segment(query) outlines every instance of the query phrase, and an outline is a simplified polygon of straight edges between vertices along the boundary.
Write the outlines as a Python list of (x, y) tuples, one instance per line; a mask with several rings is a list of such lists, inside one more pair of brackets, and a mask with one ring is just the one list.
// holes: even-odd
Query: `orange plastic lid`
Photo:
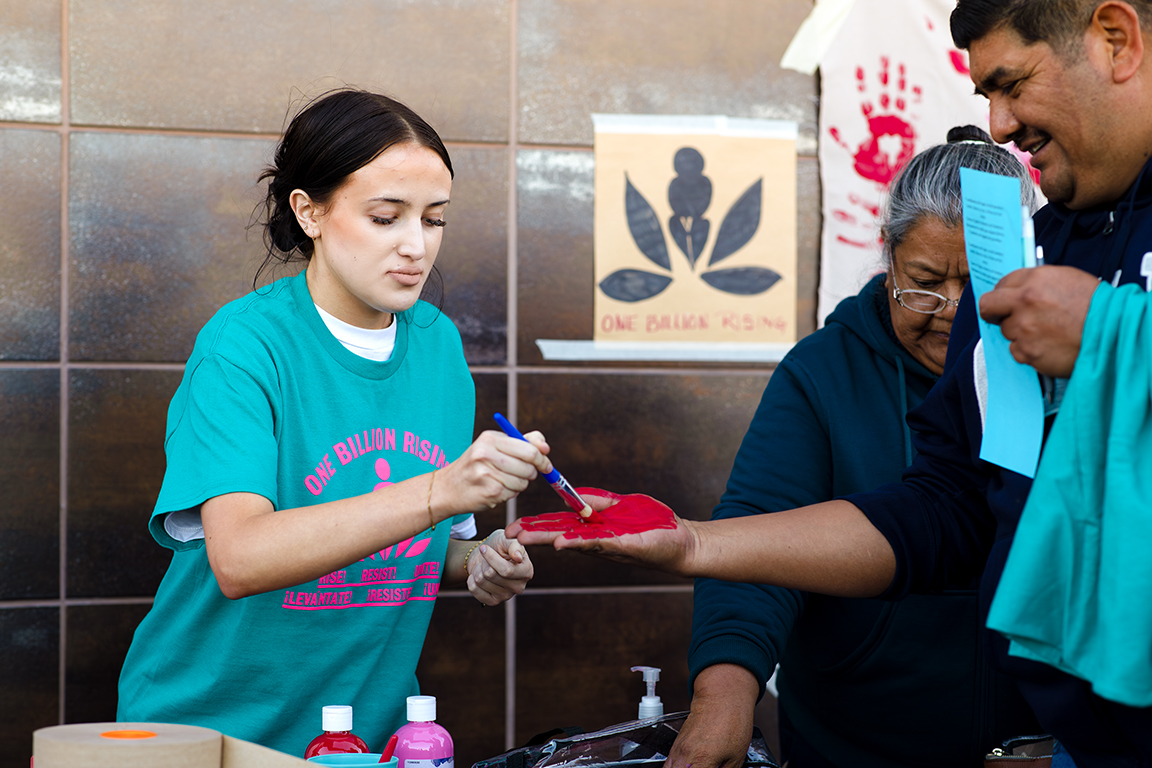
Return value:
[(102, 737), (112, 739), (145, 739), (157, 736), (155, 732), (140, 730), (119, 730), (117, 731), (108, 731), (100, 734)]

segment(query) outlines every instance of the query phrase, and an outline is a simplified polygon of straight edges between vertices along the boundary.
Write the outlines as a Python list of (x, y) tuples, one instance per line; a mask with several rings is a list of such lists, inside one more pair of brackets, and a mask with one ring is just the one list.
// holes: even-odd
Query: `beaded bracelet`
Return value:
[(464, 558), (463, 563), (466, 573), (467, 571), (467, 564), (470, 556), (476, 548), (486, 543), (486, 538), (482, 539), (471, 547), (467, 552)]

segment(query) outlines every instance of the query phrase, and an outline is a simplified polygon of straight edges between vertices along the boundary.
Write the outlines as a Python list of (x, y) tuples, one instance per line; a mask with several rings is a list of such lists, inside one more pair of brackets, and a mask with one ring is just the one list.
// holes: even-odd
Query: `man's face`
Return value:
[(1075, 51), (1060, 55), (1046, 43), (1027, 44), (1015, 31), (1003, 26), (972, 42), (970, 49), (971, 76), (978, 92), (989, 99), (991, 134), (998, 143), (1014, 142), (1020, 150), (1032, 153), (1031, 164), (1041, 172), (1040, 187), (1050, 201), (1061, 202), (1076, 210), (1117, 199), (1128, 185), (1113, 191), (1117, 183), (1109, 152), (1107, 96), (1111, 82), (1093, 67), (1090, 57)]

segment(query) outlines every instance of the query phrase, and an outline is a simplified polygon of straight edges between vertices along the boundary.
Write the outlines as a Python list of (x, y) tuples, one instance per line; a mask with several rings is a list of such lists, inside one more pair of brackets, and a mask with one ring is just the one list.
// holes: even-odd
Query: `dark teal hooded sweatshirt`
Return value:
[[(794, 768), (829, 765), (857, 768), (901, 766), (976, 766), (988, 751), (1010, 737), (1035, 732), (1035, 720), (1013, 685), (987, 667), (978, 634), (976, 586), (895, 601), (837, 598), (768, 586), (696, 579), (689, 680), (709, 665), (731, 662), (748, 668), (764, 684), (779, 660), (782, 756)], [(712, 517), (716, 519), (793, 509), (898, 481), (914, 453), (905, 413), (922, 402), (937, 378), (899, 345), (892, 328), (883, 275), (878, 275), (856, 296), (841, 301), (822, 329), (799, 342), (774, 371), (737, 456), (725, 492)]]

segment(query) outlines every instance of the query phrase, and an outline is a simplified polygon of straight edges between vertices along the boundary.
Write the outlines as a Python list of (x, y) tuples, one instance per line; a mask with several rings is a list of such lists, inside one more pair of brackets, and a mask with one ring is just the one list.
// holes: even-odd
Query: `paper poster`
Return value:
[(595, 264), (594, 341), (662, 342), (790, 342), (796, 340), (796, 123), (732, 118), (620, 115), (595, 115), (595, 193), (594, 236)]
[(956, 0), (856, 0), (840, 27), (829, 26), (836, 38), (819, 61), (821, 76), (820, 127), (818, 151), (822, 176), (824, 221), (821, 248), (821, 271), (818, 312), (821, 323), (842, 299), (855, 294), (880, 267), (879, 215), (884, 189), (904, 163), (925, 148), (945, 141), (949, 128), (970, 123), (988, 131), (988, 108), (985, 99), (974, 94), (965, 53), (953, 47), (948, 22)]

